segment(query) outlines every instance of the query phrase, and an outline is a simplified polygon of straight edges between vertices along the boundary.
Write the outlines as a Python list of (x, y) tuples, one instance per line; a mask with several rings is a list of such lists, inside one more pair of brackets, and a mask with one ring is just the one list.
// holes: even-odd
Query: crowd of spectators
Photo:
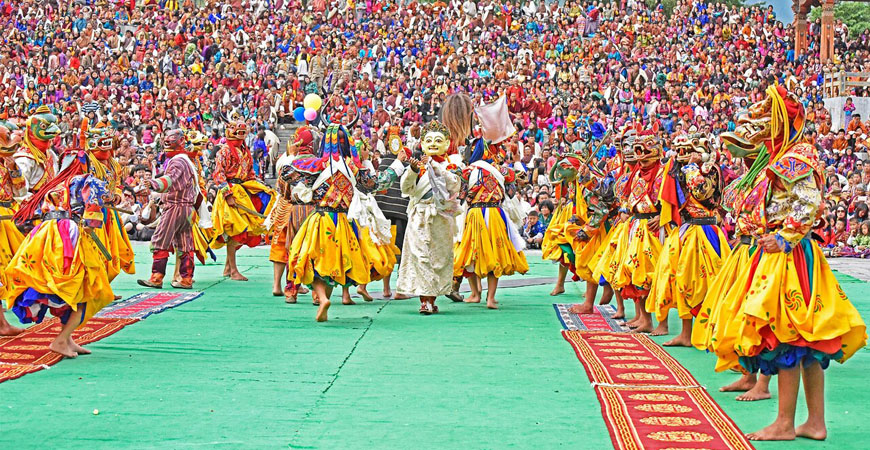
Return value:
[[(92, 125), (111, 127), (118, 137), (117, 155), (124, 169), (125, 201), (135, 212), (127, 224), (135, 238), (146, 238), (159, 213), (158, 197), (149, 192), (143, 180), (159, 174), (161, 137), (166, 130), (180, 127), (197, 129), (209, 136), (209, 149), (204, 158), (207, 171), (221, 142), (225, 119), (238, 116), (250, 123), (249, 147), (254, 150), (260, 177), (269, 175), (269, 155), (279, 151), (274, 132), (294, 125), (293, 112), (308, 92), (323, 95), (324, 105), (317, 120), (345, 121), (356, 136), (370, 143), (374, 162), (386, 151), (389, 129), (398, 129), (408, 148), (417, 146), (421, 125), (437, 116), (442, 100), (452, 92), (463, 91), (482, 104), (504, 95), (518, 131), (507, 143), (509, 163), (525, 167), (530, 183), (519, 192), (531, 211), (523, 230), (531, 245), (537, 245), (555, 207), (546, 173), (559, 155), (593, 136), (597, 159), (614, 152), (611, 131), (631, 121), (659, 122), (663, 140), (690, 129), (717, 134), (733, 128), (735, 115), (759, 98), (772, 80), (795, 85), (808, 114), (808, 138), (817, 142), (827, 164), (829, 190), (827, 243), (832, 255), (867, 254), (867, 193), (870, 165), (865, 163), (869, 122), (847, 103), (847, 125), (835, 130), (822, 101), (822, 76), (841, 70), (870, 72), (870, 30), (853, 33), (840, 21), (835, 25), (835, 61), (822, 63), (818, 54), (820, 23), (810, 24), (808, 55), (795, 58), (793, 26), (779, 22), (769, 6), (728, 6), (711, 1), (677, 0), (672, 12), (655, 2), (636, 0), (411, 1), (183, 0), (0, 0), (0, 19), (6, 31), (0, 50), (0, 117), (23, 117), (42, 103), (50, 106), (59, 116), (65, 133), (57, 147), (71, 146), (84, 118)], [(724, 171), (734, 177), (742, 171), (739, 162), (722, 158)], [(858, 88), (849, 94), (858, 97), (868, 94)]]

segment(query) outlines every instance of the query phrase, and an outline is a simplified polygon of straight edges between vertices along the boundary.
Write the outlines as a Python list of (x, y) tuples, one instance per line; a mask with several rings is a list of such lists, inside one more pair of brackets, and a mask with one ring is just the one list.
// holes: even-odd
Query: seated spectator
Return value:
[(853, 249), (853, 256), (861, 258), (867, 258), (870, 254), (870, 221), (862, 221), (858, 227), (859, 231), (850, 236), (848, 243)]
[(539, 218), (545, 230), (549, 225), (549, 224), (552, 219), (552, 214), (554, 210), (554, 204), (549, 200), (545, 200), (539, 204), (538, 210), (540, 214)]
[(529, 249), (540, 249), (546, 227), (539, 221), (539, 213), (533, 209), (528, 215), (521, 231), (521, 235), (525, 240)]

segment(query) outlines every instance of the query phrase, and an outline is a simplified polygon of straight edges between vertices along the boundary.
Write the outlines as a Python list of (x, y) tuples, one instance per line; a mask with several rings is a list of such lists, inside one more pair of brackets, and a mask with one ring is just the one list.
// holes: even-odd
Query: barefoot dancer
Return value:
[(193, 285), (193, 278), (195, 266), (195, 252), (192, 221), (199, 202), (205, 201), (199, 189), (197, 169), (191, 158), (194, 154), (191, 149), (182, 130), (170, 130), (164, 137), (164, 149), (168, 160), (162, 177), (150, 180), (152, 190), (163, 194), (163, 212), (151, 241), (152, 256), (153, 260), (151, 276), (148, 280), (138, 280), (138, 285), (161, 289), (170, 253), (175, 252), (178, 256), (180, 281), (171, 280), (171, 287), (182, 289), (191, 289)]
[[(799, 99), (781, 86), (770, 86), (766, 92), (766, 99), (749, 107), (749, 117), (732, 133), (723, 133), (722, 138), (729, 149), (759, 154), (744, 179), (735, 188), (738, 192), (749, 191), (740, 208), (753, 211), (748, 215), (741, 215), (758, 234), (758, 249), (750, 258), (748, 283), (717, 303), (712, 335), (717, 343), (717, 371), (739, 368), (744, 372), (778, 376), (779, 409), (776, 420), (769, 426), (747, 436), (752, 440), (793, 440), (796, 436), (820, 440), (826, 438), (824, 390), (824, 371), (832, 359), (843, 363), (866, 344), (866, 325), (837, 282), (819, 246), (811, 237), (813, 227), (821, 214), (820, 205), (824, 203), (824, 171), (815, 146), (803, 137), (805, 110)], [(808, 412), (807, 422), (795, 427), (795, 411), (801, 380), (803, 380)]]
[(408, 214), (409, 222), (402, 253), (404, 257), (399, 267), (398, 291), (420, 297), (420, 313), (426, 315), (439, 313), (435, 301), (438, 296), (450, 294), (453, 290), (453, 241), (457, 231), (455, 218), (460, 212), (458, 197), (461, 185), (460, 176), (455, 173), (458, 169), (447, 160), (447, 150), (450, 143), (450, 135), (448, 129), (438, 121), (428, 123), (423, 131), (422, 150), (425, 155), (421, 161), (413, 160), (401, 180), (401, 191), (409, 200)]
[[(750, 206), (761, 199), (756, 196), (747, 198), (748, 189), (737, 190), (735, 187), (745, 185), (742, 180), (747, 175), (743, 175), (724, 189), (721, 207), (735, 217), (737, 238), (736, 244), (728, 256), (724, 258), (722, 267), (711, 281), (692, 330), (692, 344), (698, 349), (717, 353), (721, 343), (724, 347), (733, 346), (733, 341), (718, 342), (711, 337), (715, 329), (714, 324), (718, 322), (719, 302), (723, 299), (738, 295), (736, 291), (742, 291), (748, 282), (750, 261), (757, 249), (757, 227), (753, 226), (752, 214), (759, 206)], [(771, 398), (768, 388), (770, 376), (746, 372), (735, 382), (720, 388), (721, 392), (746, 392), (737, 398), (742, 401), (753, 401)], [(726, 146), (733, 157), (738, 157), (747, 165), (746, 170), (754, 163), (758, 155), (757, 151), (742, 150), (728, 141), (730, 135), (726, 133), (725, 137)]]
[(226, 143), (218, 153), (213, 177), (220, 189), (216, 197), (213, 209), (213, 225), (219, 235), (213, 243), (213, 248), (227, 247), (227, 258), (223, 275), (238, 281), (247, 281), (238, 268), (236, 260), (237, 250), (243, 245), (253, 247), (262, 243), (265, 232), (264, 219), (271, 209), (275, 199), (275, 194), (270, 188), (257, 181), (253, 169), (253, 161), (250, 151), (244, 142), (248, 132), (247, 124), (241, 121), (235, 121), (226, 124)]
[[(20, 178), (24, 183), (24, 190), (15, 194), (20, 198), (25, 198), (38, 192), (41, 187), (55, 176), (59, 159), (52, 148), (52, 143), (55, 137), (60, 133), (60, 129), (57, 125), (58, 120), (46, 106), (41, 106), (26, 121), (23, 130), (18, 130), (17, 126), (9, 122), (4, 122), (6, 129), (11, 132), (6, 148), (17, 148), (11, 156), (20, 173)], [(9, 325), (4, 316), (0, 321), (0, 328), (5, 330), (2, 334), (16, 334), (22, 331), (20, 328)], [(11, 168), (10, 162), (6, 162), (3, 166)], [(11, 228), (17, 231), (16, 227), (10, 222)], [(0, 308), (0, 316), (2, 316), (2, 308)], [(10, 175), (14, 174), (13, 170)]]
[[(578, 314), (589, 314), (593, 312), (593, 305), (600, 282), (600, 277), (596, 278), (593, 271), (599, 262), (600, 248), (605, 245), (611, 220), (615, 213), (614, 178), (612, 174), (601, 172), (595, 167), (593, 171), (585, 164), (579, 164), (580, 180), (579, 186), (583, 199), (578, 201), (583, 207), (577, 207), (578, 211), (584, 214), (580, 217), (573, 216), (566, 231), (572, 236), (571, 243), (575, 250), (575, 269), (579, 277), (584, 280), (586, 285), (584, 303), (570, 306), (569, 311)], [(604, 282), (605, 288), (600, 304), (608, 304), (613, 296), (613, 289)], [(614, 316), (624, 317), (623, 304), (619, 301), (619, 308)], [(588, 154), (583, 158), (589, 160)]]
[(326, 321), (332, 291), (335, 286), (343, 286), (370, 282), (370, 266), (360, 247), (358, 235), (347, 219), (347, 212), (354, 195), (354, 187), (364, 192), (386, 189), (404, 171), (401, 162), (397, 161), (376, 178), (367, 171), (361, 169), (361, 163), (344, 126), (332, 124), (328, 127), (322, 141), (319, 156), (294, 160), (290, 166), (292, 171), (288, 179), (300, 197), (311, 198), (316, 210), (303, 223), (291, 244), (289, 266), (293, 283), (310, 285), (319, 303), (316, 321)]
[(289, 248), (297, 231), (306, 218), (314, 211), (314, 206), (310, 203), (310, 199), (302, 199), (293, 193), (293, 187), (288, 180), (292, 171), (290, 165), (296, 159), (309, 158), (313, 156), (314, 135), (308, 126), (304, 126), (297, 129), (291, 142), (289, 142), (287, 152), (279, 158), (276, 164), (278, 198), (267, 220), (267, 227), (271, 228), (272, 236), (269, 259), (273, 262), (273, 296), (284, 296), (286, 303), (296, 303), (298, 294), (305, 294), (309, 291), (303, 286), (292, 283), (283, 275), (287, 272), (289, 257)]
[[(373, 194), (367, 193), (357, 189), (349, 210), (348, 217), (353, 226), (357, 228), (361, 247), (366, 258), (370, 265), (370, 281), (381, 281), (391, 275), (397, 262), (397, 256), (402, 252), (393, 242), (390, 222), (384, 215)], [(369, 147), (368, 143), (361, 140), (356, 142), (361, 164), (361, 170), (368, 171), (371, 177), (378, 175), (370, 159)], [(365, 284), (359, 284), (356, 291), (367, 303), (374, 300), (368, 292)], [(347, 294), (343, 299), (343, 304), (353, 304), (346, 287)]]
[[(569, 271), (573, 274), (574, 282), (578, 279), (575, 268), (575, 255), (566, 232), (569, 219), (575, 216), (575, 196), (579, 194), (577, 183), (577, 167), (563, 162), (563, 164), (554, 165), (550, 172), (550, 181), (554, 188), (554, 200), (558, 203), (551, 220), (545, 232), (541, 243), (542, 259), (558, 263), (558, 275), (556, 284), (550, 294), (552, 296), (562, 295), (565, 291), (565, 281)], [(575, 156), (574, 161), (580, 162)]]
[(73, 341), (72, 334), (77, 327), (85, 323), (97, 312), (112, 301), (114, 297), (108, 277), (108, 252), (94, 231), (103, 225), (103, 198), (109, 196), (104, 182), (88, 174), (88, 157), (81, 151), (68, 167), (25, 202), (15, 216), (16, 224), (32, 223), (37, 219), (41, 221), (26, 237), (5, 271), (7, 305), (23, 323), (41, 322), (48, 312), (60, 318), (63, 325), (59, 335), (48, 345), (51, 350), (69, 358), (91, 352)]
[[(626, 126), (620, 136), (619, 143), (621, 159), (615, 158), (610, 164), (609, 169), (615, 180), (613, 188), (613, 204), (611, 208), (611, 226), (595, 256), (596, 262), (591, 276), (612, 293), (617, 303), (617, 310), (613, 317), (615, 319), (625, 319), (625, 313), (624, 303), (621, 293), (621, 288), (613, 285), (625, 251), (628, 235), (628, 211), (626, 204), (628, 198), (625, 191), (634, 169), (637, 165), (637, 157), (634, 150), (635, 130), (633, 126)], [(588, 291), (583, 305), (572, 305), (572, 313), (591, 313), (595, 296)], [(636, 317), (627, 323), (634, 323), (640, 317)]]
[[(638, 126), (634, 145), (639, 165), (634, 169), (624, 192), (627, 210), (633, 215), (628, 225), (629, 230), (624, 254), (612, 285), (622, 287), (622, 297), (633, 299), (639, 320), (634, 324), (637, 332), (653, 332), (651, 315), (645, 311), (644, 304), (655, 274), (655, 267), (662, 248), (660, 233), (658, 194), (662, 179), (661, 146), (658, 136), (658, 126), (656, 122), (651, 129), (643, 130)], [(666, 322), (662, 323), (654, 334), (667, 334)]]
[(129, 274), (135, 274), (134, 255), (129, 237), (118, 212), (112, 207), (116, 204), (121, 202), (122, 196), (121, 183), (122, 169), (114, 155), (115, 139), (109, 134), (109, 130), (104, 128), (95, 128), (87, 129), (88, 124), (86, 120), (83, 126), (83, 147), (86, 151), (90, 160), (89, 165), (92, 175), (106, 182), (109, 197), (106, 201), (103, 211), (105, 217), (102, 228), (97, 230), (97, 234), (112, 256), (108, 270), (109, 280), (112, 281), (122, 272)]
[(467, 184), (465, 197), (469, 203), (461, 241), (454, 257), (454, 275), (468, 277), (472, 293), (466, 301), (472, 303), (481, 301), (480, 279), (487, 278), (487, 308), (498, 309), (498, 305), (495, 297), (499, 278), (504, 275), (528, 272), (528, 264), (523, 252), (524, 242), (515, 226), (503, 209), (502, 204), (506, 190), (505, 185), (516, 181), (516, 173), (502, 164), (504, 155), (499, 146), (490, 144), (480, 137), (476, 142), (469, 158), (470, 165), (463, 170), (463, 181)]
[(657, 275), (653, 283), (646, 305), (647, 311), (655, 314), (658, 322), (666, 322), (670, 308), (676, 308), (682, 323), (680, 335), (662, 345), (691, 347), (692, 319), (697, 315), (710, 283), (730, 253), (730, 248), (725, 234), (718, 225), (717, 211), (721, 202), (722, 180), (717, 161), (718, 153), (711, 153), (707, 135), (696, 134), (678, 136), (673, 142), (673, 149), (678, 153), (665, 168), (665, 179), (660, 195), (662, 210), (661, 225), (665, 226), (669, 222), (674, 221), (679, 227), (666, 241), (656, 269)]
[[(23, 197), (27, 193), (26, 184), (12, 156), (23, 138), (23, 130), (10, 122), (0, 120), (0, 215), (5, 216), (0, 223), (0, 267), (5, 268), (22, 243), (24, 237), (10, 218), (18, 210), (18, 204), (15, 199)], [(25, 330), (10, 325), (3, 314), (4, 309), (2, 300), (0, 303), (0, 336), (10, 336), (18, 334)], [(0, 285), (0, 295), (4, 288)]]

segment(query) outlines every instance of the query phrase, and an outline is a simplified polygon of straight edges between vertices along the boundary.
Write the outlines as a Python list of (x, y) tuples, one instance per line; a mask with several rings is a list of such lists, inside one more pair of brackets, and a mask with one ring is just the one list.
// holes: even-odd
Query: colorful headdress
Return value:
[(191, 148), (191, 152), (197, 154), (201, 154), (205, 149), (208, 142), (208, 138), (202, 133), (195, 129), (185, 130), (185, 136)]
[(437, 120), (433, 120), (425, 125), (422, 131), (421, 135), (425, 136), (426, 133), (431, 132), (438, 132), (442, 134), (449, 139), (451, 135), (450, 136), (450, 131), (444, 124)]
[(307, 149), (307, 153), (311, 151), (313, 147), (314, 136), (311, 130), (308, 126), (301, 126), (295, 131), (294, 136), (294, 142), (297, 147), (297, 153), (299, 148)]
[(352, 158), (355, 162), (359, 163), (359, 158), (355, 148), (351, 143), (350, 137), (345, 127), (342, 125), (332, 123), (328, 126), (321, 142), (320, 152), (319, 156), (323, 158), (330, 158), (334, 160), (338, 160), (342, 158)]
[(84, 133), (84, 146), (85, 150), (96, 155), (99, 159), (104, 159), (111, 156), (114, 149), (114, 138), (109, 134), (109, 130), (105, 128), (88, 128)]
[(18, 126), (11, 122), (3, 120), (0, 120), (0, 155), (8, 156), (12, 154), (17, 148), (23, 138), (23, 131)]
[(341, 125), (332, 123), (328, 126), (321, 141), (320, 149), (318, 155), (312, 157), (295, 159), (291, 164), (295, 170), (305, 173), (318, 173), (334, 162), (343, 162), (348, 158), (352, 159), (353, 164), (357, 167), (361, 166), (357, 148), (353, 145), (345, 127)]
[(639, 124), (635, 126), (636, 136), (632, 147), (638, 161), (660, 160), (662, 153), (662, 145), (658, 135), (659, 127), (658, 122), (654, 122), (652, 128), (645, 129)]
[(229, 140), (244, 140), (248, 133), (248, 128), (247, 124), (243, 121), (234, 121), (227, 123), (225, 133), (226, 138)]

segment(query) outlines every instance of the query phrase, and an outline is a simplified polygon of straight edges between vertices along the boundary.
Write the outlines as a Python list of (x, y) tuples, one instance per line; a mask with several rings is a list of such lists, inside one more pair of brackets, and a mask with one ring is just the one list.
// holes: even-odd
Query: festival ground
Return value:
[[(194, 301), (153, 316), (89, 346), (95, 354), (63, 361), (47, 369), (0, 384), (0, 448), (248, 448), (430, 448), (434, 449), (563, 448), (606, 449), (612, 446), (596, 395), (570, 345), (563, 338), (551, 303), (578, 300), (583, 284), (569, 284), (567, 294), (555, 299), (549, 296), (551, 284), (500, 289), (501, 310), (488, 312), (483, 305), (454, 304), (440, 298), (441, 315), (419, 317), (417, 300), (383, 301), (344, 306), (334, 299), (329, 323), (317, 324), (309, 301), (292, 306), (270, 295), (271, 268), (265, 248), (242, 251), (239, 266), (252, 281), (242, 284), (222, 279), (220, 265), (197, 266), (196, 288), (206, 293)], [(812, 449), (864, 447), (867, 406), (870, 402), (865, 380), (870, 368), (870, 352), (864, 349), (844, 366), (833, 364), (826, 378), (828, 441), (820, 442), (755, 443), (757, 448)], [(712, 357), (696, 350), (669, 348), (669, 352), (688, 369), (745, 433), (770, 423), (776, 414), (775, 381), (772, 385), (774, 401), (736, 403), (734, 393), (720, 393), (715, 389), (736, 379), (735, 374), (714, 374)], [(870, 316), (868, 284), (838, 272), (837, 277), (864, 317)], [(555, 267), (532, 254), (530, 274), (517, 280), (536, 281), (555, 275)], [(116, 293), (127, 297), (141, 292), (133, 276), (122, 275), (116, 282)], [(137, 246), (138, 276), (148, 273), (150, 260), (145, 246)], [(802, 393), (797, 416), (800, 422), (807, 416)], [(678, 330), (679, 324), (672, 317), (671, 330)]]

